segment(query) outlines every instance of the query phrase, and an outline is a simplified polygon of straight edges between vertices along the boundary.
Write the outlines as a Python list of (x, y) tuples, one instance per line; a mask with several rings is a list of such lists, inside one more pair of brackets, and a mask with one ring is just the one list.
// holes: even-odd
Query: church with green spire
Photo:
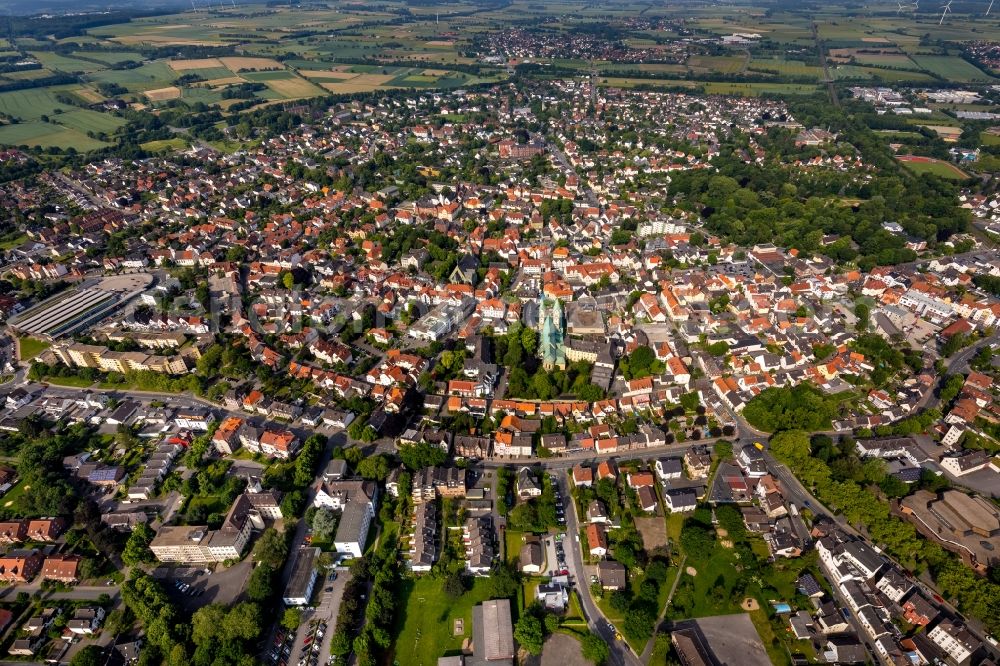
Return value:
[(545, 370), (566, 369), (565, 332), (565, 317), (559, 299), (555, 299), (550, 307), (542, 294), (539, 298), (539, 341), (538, 350)]

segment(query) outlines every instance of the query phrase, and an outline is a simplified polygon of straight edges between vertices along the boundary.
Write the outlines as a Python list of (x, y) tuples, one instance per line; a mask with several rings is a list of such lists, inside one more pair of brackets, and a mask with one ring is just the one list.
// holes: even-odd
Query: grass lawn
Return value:
[(683, 513), (670, 513), (666, 515), (667, 531), (668, 539), (672, 540), (675, 543), (679, 543), (681, 531), (685, 518)]
[[(404, 580), (399, 591), (400, 610), (397, 614), (397, 636), (394, 650), (399, 662), (415, 666), (435, 666), (439, 657), (449, 654), (459, 654), (463, 639), (472, 635), (472, 607), (489, 598), (487, 579), (475, 578), (470, 590), (457, 600), (452, 599), (444, 592), (441, 580), (426, 576), (421, 578)], [(464, 622), (464, 633), (459, 636), (452, 635), (455, 618), (461, 618)]]
[(579, 596), (576, 590), (571, 590), (569, 604), (566, 614), (564, 617), (564, 621), (583, 620), (584, 617)]
[(654, 646), (649, 662), (651, 664), (665, 664), (668, 657), (671, 651), (670, 635), (666, 633), (656, 634)]
[(174, 137), (176, 138), (157, 140), (148, 142), (140, 145), (143, 149), (151, 152), (181, 150), (186, 148), (188, 144), (186, 140), (180, 137)]
[(505, 532), (504, 542), (505, 546), (505, 560), (518, 565), (520, 551), (523, 541), (524, 532), (508, 529)]
[(0, 242), (0, 250), (8, 250), (18, 246), (29, 239), (26, 233), (15, 233), (17, 232), (6, 235)]
[(773, 627), (767, 615), (767, 611), (762, 608), (749, 613), (752, 622), (760, 635), (763, 644), (766, 650), (771, 662), (775, 666), (786, 666), (791, 664), (791, 660), (787, 651), (776, 635)]
[(66, 377), (49, 376), (45, 378), (46, 382), (53, 385), (80, 388), (86, 388), (92, 386), (95, 381), (73, 376)]
[(20, 358), (22, 361), (32, 359), (43, 351), (51, 346), (48, 342), (28, 336), (19, 338)]
[(2, 507), (4, 513), (9, 512), (11, 508), (16, 502), (17, 498), (21, 496), (25, 491), (30, 489), (30, 486), (26, 486), (23, 480), (21, 480), (4, 495), (0, 499), (0, 507)]
[(228, 507), (223, 503), (220, 495), (209, 495), (207, 496), (197, 496), (191, 498), (185, 511), (186, 515), (192, 515), (193, 510), (197, 507), (203, 507), (205, 517), (214, 513), (224, 513)]

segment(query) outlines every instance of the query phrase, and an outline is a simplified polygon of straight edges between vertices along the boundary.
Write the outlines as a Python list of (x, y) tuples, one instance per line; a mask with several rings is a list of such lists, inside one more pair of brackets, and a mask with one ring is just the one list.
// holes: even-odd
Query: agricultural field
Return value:
[(101, 64), (77, 58), (73, 58), (50, 52), (44, 51), (34, 51), (29, 54), (45, 67), (51, 70), (56, 70), (64, 72), (81, 72), (88, 73), (97, 71), (105, 68)]
[[(654, 5), (626, 1), (610, 7), (569, 0), (547, 3), (517, 1), (502, 10), (463, 0), (441, 7), (411, 5), (395, 0), (372, 6), (337, 0), (327, 4), (294, 6), (243, 5), (136, 18), (128, 23), (95, 27), (75, 37), (0, 39), (0, 52), (36, 59), (43, 68), (0, 74), (0, 86), (12, 86), (57, 74), (75, 73), (80, 81), (59, 87), (57, 92), (73, 97), (81, 106), (100, 103), (111, 97), (155, 108), (173, 100), (201, 102), (226, 110), (243, 98), (228, 99), (224, 88), (250, 82), (266, 85), (252, 97), (267, 102), (405, 88), (430, 89), (469, 87), (506, 78), (504, 67), (494, 64), (483, 67), (474, 47), (476, 38), (517, 22), (564, 32), (569, 40), (579, 24), (644, 19), (669, 21), (659, 27), (624, 27), (623, 41), (629, 48), (670, 52), (663, 60), (618, 62), (582, 57), (548, 59), (546, 63), (585, 74), (595, 66), (603, 86), (679, 87), (731, 95), (800, 95), (818, 92), (825, 73), (818, 62), (812, 26), (815, 21), (831, 61), (830, 73), (839, 84), (931, 85), (943, 80), (974, 84), (997, 80), (962, 59), (954, 45), (936, 46), (923, 37), (960, 41), (1000, 38), (1000, 28), (958, 11), (939, 27), (936, 11), (904, 12), (879, 8), (847, 13), (839, 4), (812, 10), (676, 4)], [(0, 92), (0, 111), (24, 119), (22, 127), (0, 126), (0, 143), (16, 140), (37, 145), (89, 148), (105, 145), (87, 134), (111, 133), (122, 124), (113, 114), (63, 108), (66, 118), (55, 123), (52, 87), (25, 104)], [(700, 39), (742, 32), (760, 36), (761, 44), (730, 49), (688, 47), (680, 52), (667, 40), (689, 37), (692, 32)], [(167, 58), (154, 59), (153, 48), (177, 47)], [(768, 81), (740, 82), (742, 72)], [(456, 71), (455, 66), (482, 66), (482, 71)], [(668, 20), (684, 18), (683, 30)], [(200, 47), (228, 49), (220, 52), (204, 52)], [(189, 74), (196, 80), (177, 80)]]
[(833, 77), (838, 80), (851, 79), (866, 79), (888, 83), (912, 82), (921, 83), (931, 83), (935, 80), (933, 76), (921, 71), (908, 71), (853, 65), (838, 65), (829, 67)]
[(722, 74), (735, 74), (743, 71), (747, 59), (741, 55), (739, 56), (691, 56), (686, 63), (689, 68), (697, 72), (716, 72)]
[(123, 70), (106, 70), (95, 72), (86, 78), (96, 83), (114, 83), (122, 86), (132, 93), (166, 87), (170, 85), (178, 76), (163, 60), (154, 62), (148, 62), (139, 68)]
[(60, 102), (56, 98), (57, 93), (70, 91), (71, 88), (63, 86), (48, 88), (34, 88), (0, 93), (0, 112), (25, 120), (37, 120), (44, 115), (52, 115), (57, 111), (69, 110), (74, 108)]
[(83, 151), (104, 147), (106, 143), (93, 139), (77, 131), (65, 128), (49, 123), (38, 121), (30, 121), (23, 123), (8, 125), (0, 125), (0, 145), (18, 146), (22, 145), (37, 146), (42, 148), (71, 146)]
[(100, 133), (112, 133), (125, 124), (124, 120), (113, 115), (89, 110), (77, 109), (58, 115), (52, 116), (50, 121), (85, 133), (89, 132)]
[(780, 76), (810, 77), (818, 79), (822, 78), (823, 74), (823, 69), (818, 65), (808, 64), (799, 60), (790, 60), (783, 58), (773, 57), (755, 58), (750, 63), (749, 68), (754, 71), (766, 70), (778, 72)]
[(707, 94), (755, 96), (766, 94), (796, 95), (811, 94), (817, 91), (817, 85), (762, 82), (743, 83), (729, 82), (710, 82), (704, 84), (704, 89)]
[(994, 80), (991, 76), (961, 58), (957, 56), (913, 55), (912, 59), (919, 67), (948, 81), (974, 82), (976, 81), (985, 82)]

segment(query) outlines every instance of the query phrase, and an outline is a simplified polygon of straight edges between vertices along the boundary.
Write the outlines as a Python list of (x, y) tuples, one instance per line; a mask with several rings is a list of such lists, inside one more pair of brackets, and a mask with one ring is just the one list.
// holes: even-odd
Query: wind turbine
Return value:
[(902, 14), (904, 10), (905, 9), (909, 6), (908, 4), (901, 2), (897, 2), (898, 5), (897, 14), (898, 15)]
[(994, 0), (990, 0), (990, 3), (987, 10), (985, 14), (985, 16), (988, 16), (989, 15), (991, 10), (994, 3)]
[(942, 6), (943, 8), (942, 14), (939, 23), (940, 26), (943, 22), (947, 14), (951, 11), (950, 7), (953, 0), (949, 0), (946, 4)]

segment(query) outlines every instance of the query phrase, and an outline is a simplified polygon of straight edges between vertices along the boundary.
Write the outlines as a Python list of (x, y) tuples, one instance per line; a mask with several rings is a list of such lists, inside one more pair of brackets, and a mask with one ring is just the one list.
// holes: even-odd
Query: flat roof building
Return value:
[(291, 576), (284, 592), (283, 601), (287, 606), (303, 606), (308, 604), (314, 590), (317, 577), (315, 562), (320, 552), (320, 548), (309, 547), (300, 548), (297, 552)]
[(106, 317), (118, 306), (120, 300), (117, 294), (96, 288), (71, 289), (56, 295), (12, 319), (10, 323), (11, 327), (20, 332), (52, 339), (75, 334)]
[(510, 601), (507, 599), (497, 599), (484, 602), (473, 609), (473, 656), (465, 661), (468, 666), (513, 666), (515, 654)]

